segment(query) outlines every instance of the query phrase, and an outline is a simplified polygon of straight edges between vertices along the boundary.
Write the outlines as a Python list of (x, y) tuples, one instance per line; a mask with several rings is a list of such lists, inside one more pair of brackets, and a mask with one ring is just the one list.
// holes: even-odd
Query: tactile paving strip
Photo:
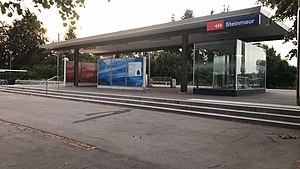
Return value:
[(1, 125), (12, 126), (20, 130), (25, 131), (31, 132), (35, 134), (36, 134), (59, 141), (63, 142), (72, 146), (81, 148), (87, 150), (91, 150), (96, 149), (96, 146), (79, 141), (69, 138), (60, 135), (54, 134), (49, 132), (34, 128), (23, 125), (16, 123), (0, 119), (0, 123)]

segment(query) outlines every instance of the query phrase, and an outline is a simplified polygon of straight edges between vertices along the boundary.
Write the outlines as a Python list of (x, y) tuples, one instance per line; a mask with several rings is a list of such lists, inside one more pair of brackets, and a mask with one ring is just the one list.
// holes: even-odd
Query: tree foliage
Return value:
[(77, 36), (75, 32), (76, 28), (77, 27), (69, 26), (67, 32), (65, 34), (64, 39), (67, 40), (76, 39)]
[[(40, 11), (43, 9), (49, 9), (54, 6), (55, 6), (59, 9), (59, 13), (61, 17), (64, 21), (68, 20), (70, 21), (69, 25), (75, 25), (75, 20), (79, 20), (79, 15), (76, 11), (77, 6), (78, 7), (84, 7), (84, 0), (32, 0), (32, 2), (36, 8)], [(15, 14), (22, 15), (24, 15), (28, 9), (24, 8), (21, 4), (25, 0), (17, 0), (13, 1), (11, 0), (7, 2), (0, 2), (1, 13), (11, 17)], [(69, 24), (65, 21), (64, 26), (66, 26)]]
[(27, 69), (29, 73), (21, 73), (16, 75), (15, 78), (30, 79), (46, 79), (55, 75), (56, 69), (56, 56), (39, 47), (39, 45), (43, 45), (47, 40), (45, 36), (46, 31), (43, 27), (42, 23), (37, 19), (36, 15), (27, 10), (24, 15), (22, 19), (13, 21), (13, 25), (8, 25), (4, 22), (0, 22), (0, 68), (9, 68), (10, 56), (9, 51), (12, 51), (11, 64), (12, 69)]
[[(170, 49), (158, 52), (155, 52), (153, 58), (151, 62), (151, 76), (166, 76), (174, 78), (180, 83), (181, 79), (180, 80), (181, 66), (181, 54), (180, 49), (176, 48), (174, 49)], [(190, 54), (188, 58), (188, 73), (188, 78), (192, 80), (192, 65), (193, 59), (191, 54), (193, 50), (189, 49), (190, 50)], [(181, 18), (182, 20), (192, 18), (194, 18), (193, 11), (194, 10), (188, 9), (187, 8)], [(175, 21), (175, 17), (173, 13), (170, 21)]]
[(193, 11), (194, 10), (188, 9), (187, 8), (181, 18), (182, 20), (190, 18), (194, 18)]
[[(50, 9), (51, 7), (55, 7), (60, 11), (58, 11), (63, 21), (71, 21), (69, 22), (64, 22), (63, 25), (66, 26), (74, 26), (76, 22), (76, 20), (79, 20), (79, 15), (76, 10), (79, 7), (84, 7), (84, 4), (85, 0), (30, 0), (32, 1), (24, 0), (10, 0), (6, 2), (0, 2), (0, 9), (2, 14), (11, 17), (15, 14), (20, 15), (25, 15), (27, 8), (22, 5), (22, 3), (28, 2), (32, 2), (34, 5), (34, 7), (41, 11), (44, 9)], [(107, 1), (110, 2), (110, 0)]]
[[(257, 2), (262, 4), (262, 5), (270, 8), (275, 10), (275, 14), (273, 17), (274, 20), (279, 21), (284, 21), (289, 20), (293, 21), (293, 25), (290, 29), (288, 33), (285, 38), (285, 41), (294, 41), (292, 42), (296, 45), (297, 44), (296, 40), (297, 32), (297, 23), (296, 18), (298, 7), (298, 1), (296, 0), (257, 0)], [(297, 51), (298, 50), (294, 49), (290, 51), (289, 54), (290, 59), (295, 56), (296, 56)]]
[(7, 41), (8, 37), (7, 30), (8, 32), (9, 26), (6, 22), (2, 21), (0, 21), (0, 43), (6, 41)]
[(174, 22), (175, 20), (175, 14), (173, 13), (171, 17), (171, 21)]
[(280, 54), (277, 54), (274, 48), (270, 48), (266, 45), (263, 45), (263, 47), (266, 51), (267, 61), (267, 88), (284, 88), (282, 89), (290, 88), (294, 88), (296, 83), (296, 75), (297, 71), (296, 67), (292, 66), (290, 66), (286, 60), (282, 60)]
[(8, 40), (9, 36), (8, 35), (9, 26), (6, 22), (0, 21), (0, 66), (2, 63), (3, 67), (4, 65), (8, 66), (8, 62), (7, 62), (9, 58)]
[[(56, 75), (57, 71), (57, 56), (54, 54), (48, 53), (47, 57), (43, 58), (39, 63), (32, 65), (30, 69), (29, 68), (28, 73), (24, 73), (20, 74), (15, 78), (24, 79), (32, 79), (36, 80), (45, 79), (43, 80), (48, 79)], [(62, 71), (60, 71), (60, 77), (62, 75)], [(62, 66), (60, 64), (60, 70), (61, 70)]]
[[(33, 65), (40, 62), (43, 58), (43, 49), (40, 49), (39, 45), (44, 45), (47, 40), (45, 35), (46, 31), (42, 26), (42, 23), (37, 19), (36, 15), (27, 10), (21, 20), (14, 20), (13, 25), (8, 31), (8, 35), (7, 48), (13, 52), (12, 56), (13, 64), (12, 68), (23, 69), (28, 69)], [(7, 50), (6, 55), (8, 54)]]
[(156, 53), (152, 54), (151, 67), (151, 76), (168, 76), (174, 78), (179, 79), (180, 75), (181, 66), (181, 55), (177, 52), (164, 51), (162, 52), (154, 52)]

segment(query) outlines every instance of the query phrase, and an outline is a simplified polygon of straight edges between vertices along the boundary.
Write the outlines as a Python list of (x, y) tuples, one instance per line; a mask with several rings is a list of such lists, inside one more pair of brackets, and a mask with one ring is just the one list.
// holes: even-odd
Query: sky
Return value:
[[(201, 0), (112, 0), (109, 2), (106, 0), (85, 0), (85, 8), (78, 9), (78, 13), (80, 14), (80, 20), (76, 23), (77, 28), (76, 32), (78, 38), (125, 30), (135, 28), (170, 22), (172, 15), (174, 13), (176, 21), (180, 19), (186, 9), (192, 9), (195, 17), (209, 15), (213, 9), (216, 13), (220, 13), (224, 5), (232, 11), (257, 6), (256, 0), (211, 0), (207, 1)], [(63, 27), (62, 21), (56, 9), (52, 9), (50, 10), (45, 10), (40, 13), (38, 11), (34, 12), (38, 15), (39, 20), (43, 22), (44, 26), (47, 30), (47, 36), (51, 42), (58, 40), (58, 33), (61, 40), (67, 29)], [(290, 43), (286, 44), (282, 44), (282, 41), (273, 41), (271, 42), (266, 42), (269, 46), (273, 46), (284, 57), (293, 47)], [(28, 7), (33, 5), (29, 1), (24, 0), (24, 5)], [(289, 62), (294, 65), (296, 65), (296, 59)], [(288, 27), (292, 25), (287, 22)]]

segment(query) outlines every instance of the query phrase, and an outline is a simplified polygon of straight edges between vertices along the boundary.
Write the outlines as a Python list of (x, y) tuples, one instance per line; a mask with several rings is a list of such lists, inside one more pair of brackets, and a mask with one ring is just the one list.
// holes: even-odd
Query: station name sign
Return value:
[(234, 29), (246, 27), (255, 26), (260, 25), (260, 15), (258, 14), (254, 15), (250, 15), (238, 17), (231, 18), (219, 20), (207, 22), (206, 27), (207, 25), (207, 29), (205, 29), (209, 32), (210, 31), (224, 30), (229, 29)]

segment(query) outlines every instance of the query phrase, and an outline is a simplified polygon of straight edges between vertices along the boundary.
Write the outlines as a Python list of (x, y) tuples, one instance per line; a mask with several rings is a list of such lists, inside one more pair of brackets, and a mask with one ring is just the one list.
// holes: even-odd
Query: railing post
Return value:
[(48, 94), (48, 81), (52, 80), (56, 78), (59, 78), (59, 76), (55, 76), (46, 80), (46, 94)]
[(48, 94), (47, 89), (48, 91), (48, 80), (46, 80), (46, 96)]

